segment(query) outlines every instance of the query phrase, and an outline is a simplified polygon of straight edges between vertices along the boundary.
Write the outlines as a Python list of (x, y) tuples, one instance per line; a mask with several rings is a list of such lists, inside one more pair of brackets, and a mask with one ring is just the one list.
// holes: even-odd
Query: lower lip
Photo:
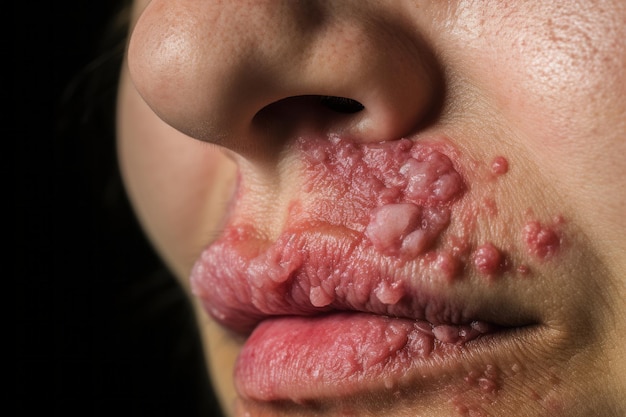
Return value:
[[(235, 380), (238, 391), (244, 398), (261, 401), (279, 401), (284, 400), (300, 403), (318, 399), (347, 397), (377, 390), (395, 390), (416, 380), (434, 380), (445, 376), (449, 371), (450, 362), (462, 365), (462, 353), (466, 348), (463, 343), (443, 343), (425, 328), (427, 323), (362, 313), (339, 313), (314, 318), (284, 317), (267, 320), (259, 324), (245, 344), (239, 356), (235, 372)], [(496, 385), (497, 381), (490, 381), (491, 385)]]

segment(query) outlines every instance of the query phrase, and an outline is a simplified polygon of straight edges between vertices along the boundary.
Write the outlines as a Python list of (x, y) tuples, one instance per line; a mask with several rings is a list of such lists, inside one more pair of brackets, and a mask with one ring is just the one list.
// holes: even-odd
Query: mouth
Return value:
[(358, 404), (362, 399), (378, 395), (395, 397), (399, 402), (402, 396), (445, 396), (442, 402), (456, 406), (469, 402), (464, 397), (472, 397), (477, 391), (481, 399), (488, 403), (495, 400), (506, 379), (520, 370), (523, 364), (511, 359), (525, 349), (524, 345), (541, 334), (540, 326), (526, 326), (511, 328), (496, 327), (485, 322), (475, 322), (469, 325), (439, 325), (440, 333), (429, 322), (362, 313), (339, 312), (315, 317), (278, 317), (262, 321), (245, 343), (239, 356), (235, 372), (236, 389), (244, 399), (272, 403), (293, 403), (305, 406), (313, 406), (322, 402), (333, 403), (353, 399)]
[[(442, 389), (455, 380), (463, 382), (468, 376), (515, 356), (511, 346), (523, 346), (525, 338), (534, 337), (540, 327), (536, 318), (509, 299), (484, 294), (468, 296), (462, 285), (452, 286), (429, 265), (407, 263), (404, 268), (390, 268), (374, 254), (355, 247), (350, 237), (302, 231), (284, 235), (271, 246), (250, 257), (250, 249), (259, 245), (239, 230), (236, 239), (216, 242), (194, 269), (194, 291), (201, 299), (206, 311), (222, 325), (245, 339), (235, 370), (235, 381), (238, 392), (243, 398), (265, 402), (288, 401), (300, 404), (315, 400), (350, 397), (364, 393), (399, 390), (418, 381), (429, 390)], [(482, 380), (493, 392), (499, 386), (498, 377)], [(267, 265), (280, 266), (279, 272)], [(481, 360), (474, 360), (478, 351)]]
[(402, 387), (420, 385), (423, 391), (436, 392), (452, 385), (477, 383), (487, 396), (496, 393), (503, 376), (493, 371), (495, 365), (510, 361), (528, 338), (535, 337), (540, 326), (536, 315), (516, 302), (514, 295), (482, 278), (511, 269), (496, 246), (490, 245), (492, 256), (473, 262), (486, 246), (472, 241), (471, 225), (461, 213), (468, 208), (464, 198), (469, 187), (456, 151), (443, 140), (416, 142), (405, 140), (382, 144), (355, 145), (333, 137), (330, 141), (300, 140), (297, 150), (304, 165), (304, 197), (290, 203), (288, 221), (277, 237), (271, 239), (246, 211), (245, 183), (241, 181), (234, 212), (220, 238), (210, 245), (195, 264), (191, 277), (194, 294), (200, 298), (206, 311), (220, 324), (246, 339), (235, 368), (235, 385), (244, 399), (266, 402), (286, 401), (300, 404), (321, 399), (343, 398), (379, 391), (401, 392)]

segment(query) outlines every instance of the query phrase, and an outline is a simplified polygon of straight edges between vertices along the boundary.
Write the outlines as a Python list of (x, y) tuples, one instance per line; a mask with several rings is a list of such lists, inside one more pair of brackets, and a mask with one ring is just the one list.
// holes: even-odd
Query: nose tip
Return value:
[(209, 3), (198, 0), (171, 1), (153, 0), (146, 9), (136, 25), (129, 44), (128, 59), (131, 76), (137, 89), (151, 108), (166, 122), (189, 136), (243, 152), (246, 140), (263, 140), (259, 127), (289, 125), (290, 129), (272, 129), (273, 136), (306, 126), (323, 135), (339, 134), (360, 142), (377, 142), (396, 139), (408, 134), (422, 122), (433, 106), (437, 95), (437, 69), (427, 48), (416, 31), (403, 30), (394, 17), (377, 9), (374, 2), (335, 3), (321, 2), (268, 1)]

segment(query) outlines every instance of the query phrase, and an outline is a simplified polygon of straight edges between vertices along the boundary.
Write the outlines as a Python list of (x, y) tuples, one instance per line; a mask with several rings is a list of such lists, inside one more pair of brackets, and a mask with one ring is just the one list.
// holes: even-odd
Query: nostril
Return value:
[(341, 113), (350, 114), (357, 113), (364, 109), (363, 105), (357, 101), (349, 98), (333, 96), (320, 96), (320, 103), (324, 106), (336, 112)]
[(360, 102), (346, 97), (319, 95), (297, 95), (283, 98), (268, 104), (261, 108), (253, 117), (251, 121), (251, 127), (255, 132), (255, 141), (263, 137), (271, 155), (276, 155), (276, 146), (280, 146), (302, 135), (315, 135), (322, 137), (340, 133), (346, 137), (352, 137), (349, 129), (360, 120), (360, 115), (366, 115), (365, 108)]

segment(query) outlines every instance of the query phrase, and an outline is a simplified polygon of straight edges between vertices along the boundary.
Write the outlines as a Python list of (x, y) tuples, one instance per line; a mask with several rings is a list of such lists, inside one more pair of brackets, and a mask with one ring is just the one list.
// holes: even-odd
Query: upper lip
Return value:
[[(477, 321), (501, 327), (516, 327), (537, 323), (536, 318), (513, 300), (485, 289), (468, 293), (467, 288), (459, 289), (419, 275), (420, 264), (408, 264), (398, 269), (391, 268), (381, 256), (358, 249), (349, 232), (330, 234), (314, 229), (282, 234), (277, 241), (269, 245), (254, 239), (254, 230), (235, 228), (213, 244), (203, 253), (192, 274), (193, 290), (202, 300), (206, 309), (219, 323), (240, 334), (249, 334), (261, 321), (278, 316), (312, 316), (337, 312), (354, 311), (424, 321), (433, 325), (471, 325)], [(353, 269), (338, 268), (337, 262), (354, 265)], [(248, 259), (242, 254), (259, 251), (257, 255)]]
[[(438, 277), (433, 257), (451, 255), (453, 243), (438, 243), (439, 247), (408, 261), (384, 253), (365, 243), (364, 221), (376, 204), (351, 210), (352, 215), (343, 215), (341, 222), (322, 219), (315, 205), (335, 203), (338, 207), (351, 206), (350, 194), (341, 201), (318, 202), (314, 197), (312, 207), (302, 209), (318, 213), (301, 216), (296, 220), (290, 218), (278, 237), (272, 241), (261, 234), (252, 220), (241, 215), (236, 207), (246, 205), (244, 191), (238, 190), (235, 199), (234, 214), (229, 219), (222, 235), (203, 252), (192, 272), (192, 290), (202, 300), (207, 311), (220, 323), (238, 333), (249, 334), (260, 321), (277, 316), (312, 316), (337, 311), (355, 311), (425, 321), (434, 326), (443, 324), (466, 325), (479, 321), (509, 327), (527, 325), (538, 321), (531, 311), (518, 303), (514, 295), (504, 296), (502, 292), (484, 283), (466, 280), (458, 285), (443, 277)], [(387, 181), (385, 177), (392, 170), (396, 184), (406, 164), (433, 164), (433, 175), (448, 178), (459, 175), (459, 170), (446, 155), (456, 153), (444, 140), (418, 144), (405, 140), (355, 150), (354, 146), (339, 139), (301, 144), (301, 152), (312, 159), (309, 169), (319, 170), (319, 161), (342, 155), (336, 162), (338, 170), (353, 169), (355, 173), (373, 171), (368, 179)], [(371, 153), (368, 160), (375, 161), (383, 151), (392, 156), (386, 160), (395, 162), (386, 166), (384, 172), (371, 167), (345, 166), (355, 152)], [(433, 200), (418, 195), (411, 203), (423, 205), (422, 224), (429, 209), (442, 207), (441, 212), (447, 215), (454, 200)], [(342, 179), (329, 173), (323, 186), (330, 187)], [(362, 190), (370, 195), (356, 195), (367, 204), (379, 196)], [(340, 224), (352, 220), (359, 217), (359, 230)], [(468, 253), (453, 255), (463, 257)], [(436, 184), (437, 177), (430, 179)]]

